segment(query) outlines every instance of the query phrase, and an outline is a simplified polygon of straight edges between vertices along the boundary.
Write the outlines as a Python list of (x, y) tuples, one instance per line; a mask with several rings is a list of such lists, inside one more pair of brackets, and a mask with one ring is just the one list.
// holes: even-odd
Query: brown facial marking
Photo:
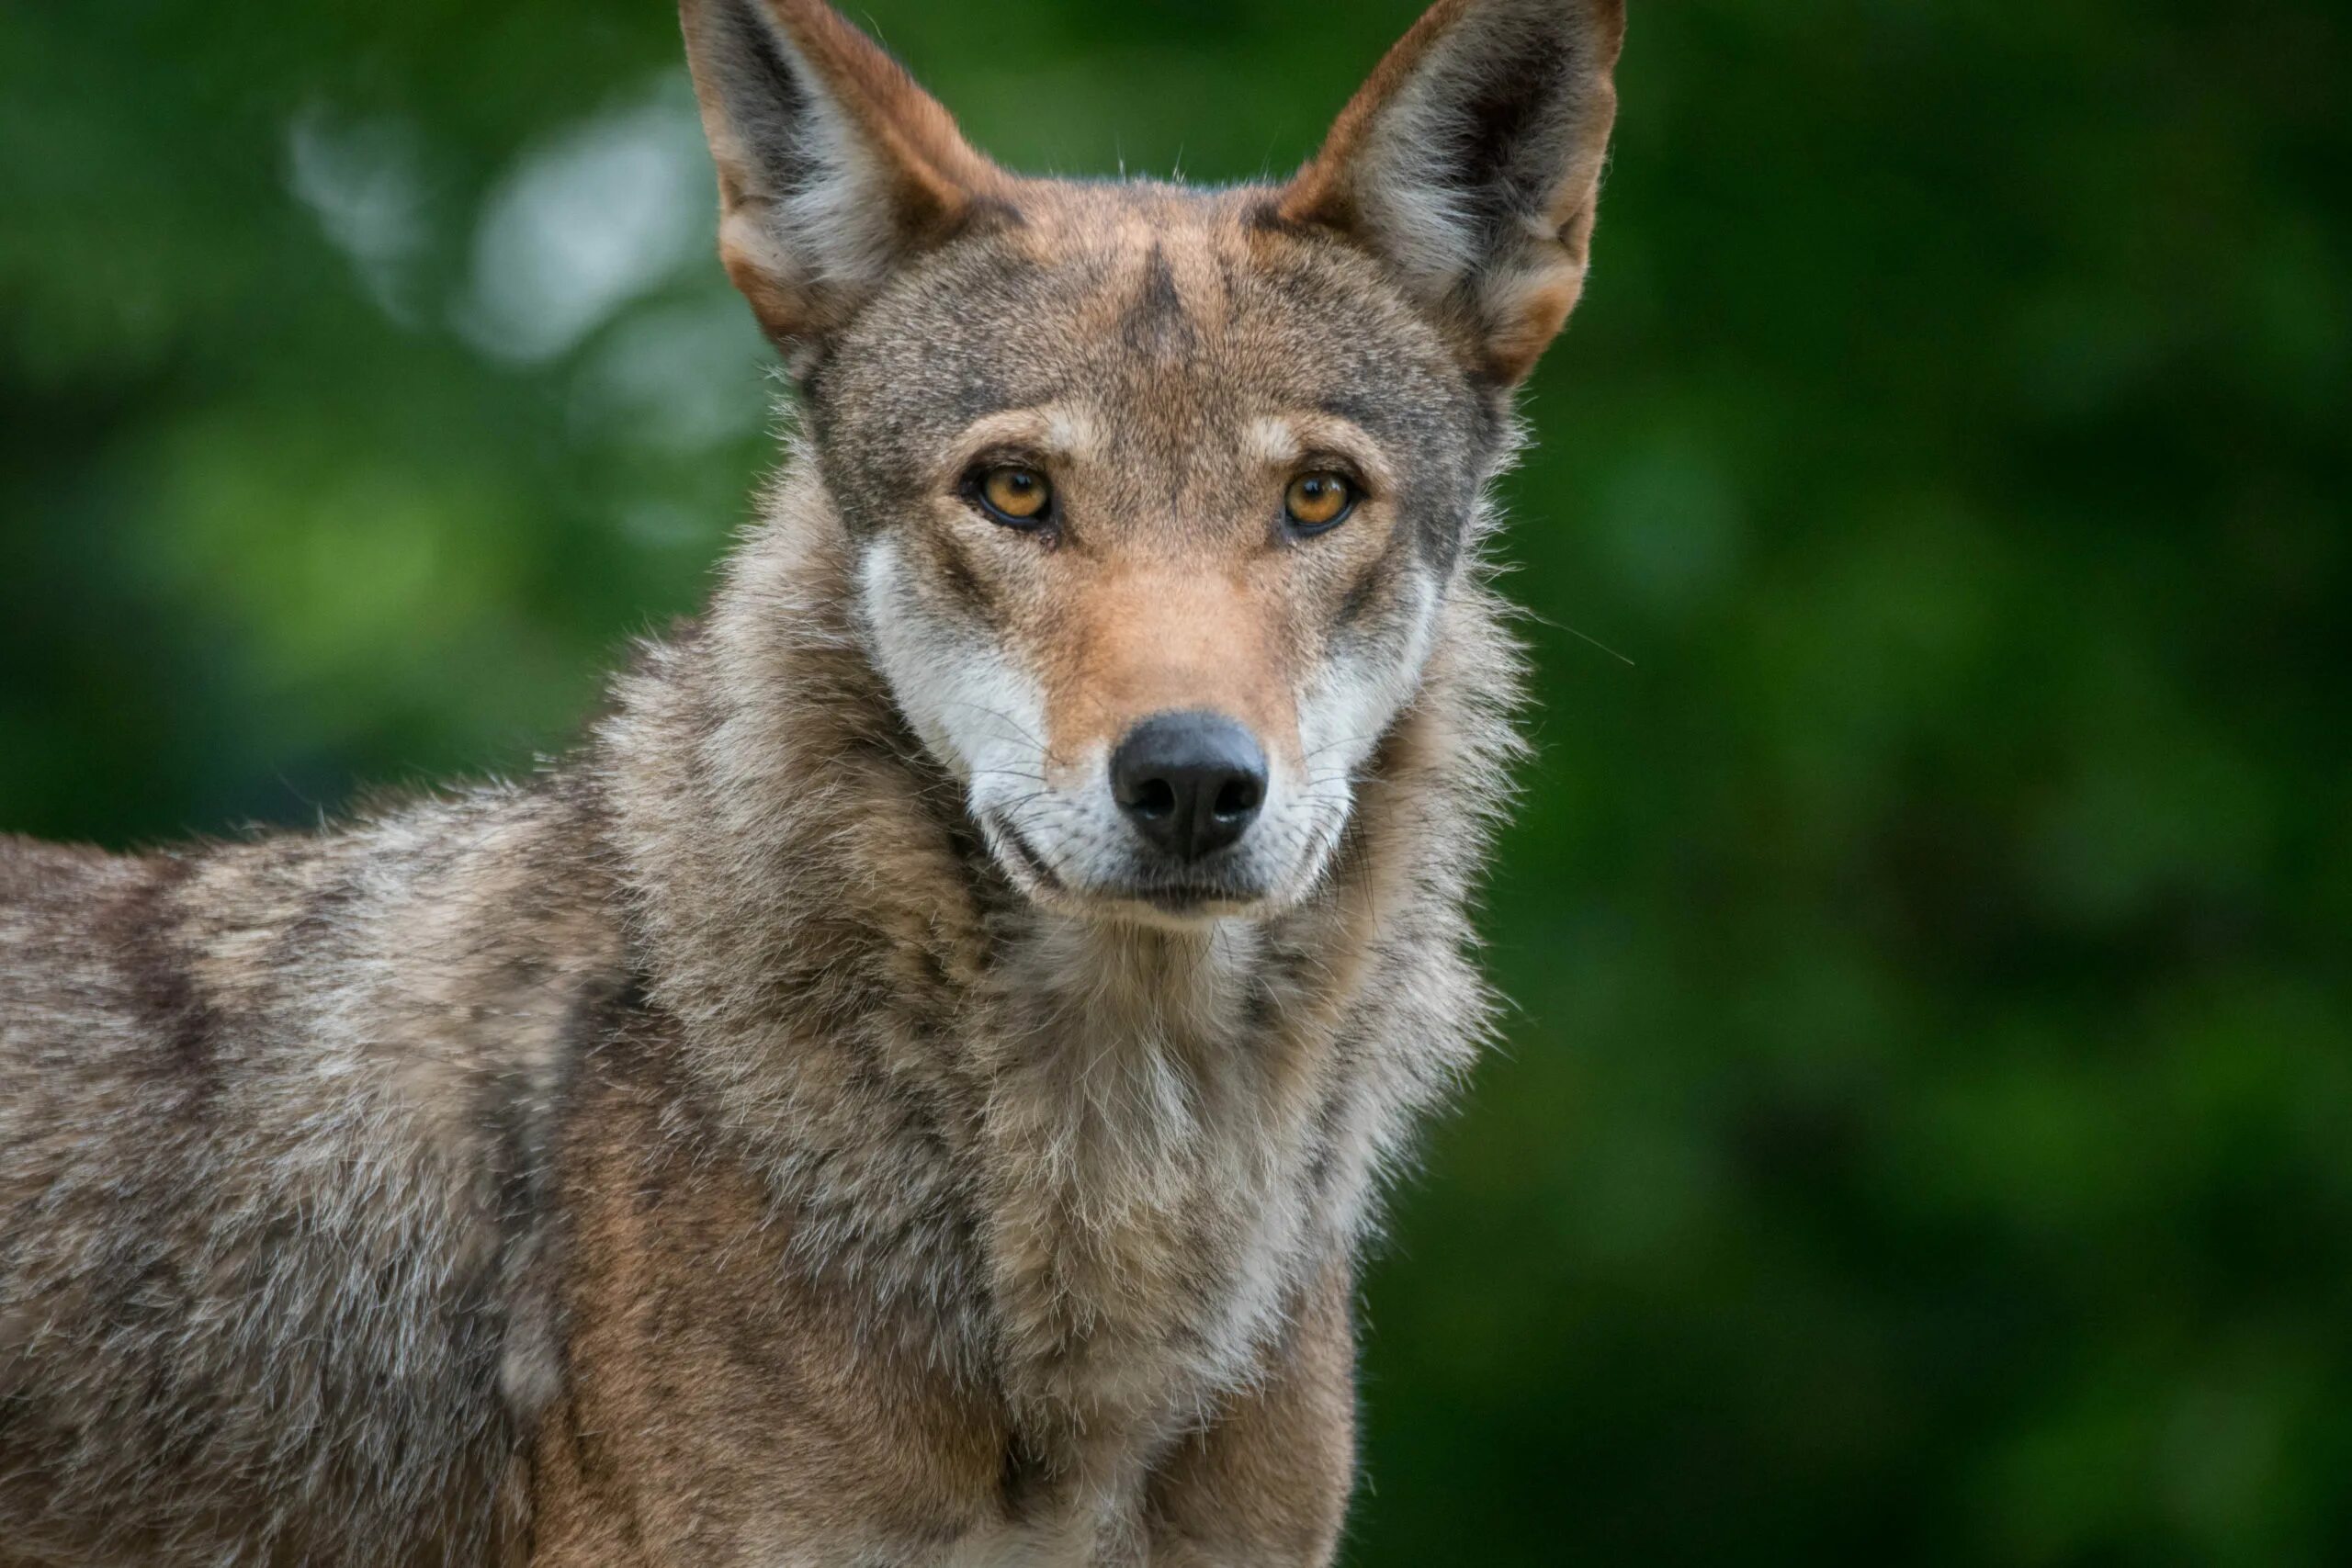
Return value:
[(1206, 710), (1231, 716), (1250, 728), (1267, 750), (1295, 761), (1299, 750), (1290, 653), (1279, 605), (1264, 586), (1222, 575), (1212, 561), (1195, 558), (1162, 565), (1106, 564), (1080, 592), (1064, 596), (1042, 649), (1049, 756), (1064, 771), (1080, 766), (1149, 715), (1178, 710)]

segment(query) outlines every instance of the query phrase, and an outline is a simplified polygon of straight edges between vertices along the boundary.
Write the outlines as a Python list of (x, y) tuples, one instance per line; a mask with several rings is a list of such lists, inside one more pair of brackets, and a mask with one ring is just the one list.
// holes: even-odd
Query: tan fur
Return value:
[[(769, 13), (800, 52), (808, 69), (832, 87), (844, 137), (868, 161), (878, 208), (888, 212), (899, 241), (915, 244), (948, 234), (967, 219), (973, 204), (1001, 189), (1006, 178), (966, 143), (950, 116), (890, 58), (820, 0), (764, 0)], [(720, 105), (720, 90), (706, 73), (695, 80), (722, 193), (721, 257), (730, 277), (746, 295), (768, 334), (788, 352), (804, 340), (839, 324), (872, 281), (837, 258), (811, 267), (779, 266), (776, 253), (757, 237), (768, 211), (793, 199), (796, 191), (776, 182), (763, 165), (762, 149), (749, 142)], [(691, 54), (713, 60), (727, 52), (727, 41), (715, 37), (724, 7), (685, 2), (680, 11)]]
[[(1287, 190), (1283, 210), (1292, 219), (1379, 229), (1395, 227), (1401, 217), (1377, 188), (1399, 159), (1419, 159), (1460, 132), (1459, 126), (1411, 101), (1429, 77), (1453, 72), (1477, 83), (1531, 68), (1526, 51), (1558, 51), (1560, 68), (1577, 79), (1577, 90), (1561, 96), (1536, 167), (1543, 176), (1541, 206), (1518, 217), (1523, 243), (1470, 291), (1474, 310), (1464, 328), (1494, 378), (1507, 385), (1521, 381), (1561, 327), (1582, 292), (1600, 182), (1616, 105), (1611, 77), (1625, 33), (1623, 0), (1563, 6), (1555, 0), (1439, 0), (1401, 39), (1339, 117), (1321, 152)], [(1464, 278), (1441, 257), (1425, 257), (1406, 264), (1432, 304), (1458, 306)]]
[(1267, 613), (1269, 594), (1255, 592), (1246, 572), (1213, 559), (1175, 561), (1157, 568), (1111, 568), (1085, 586), (1075, 611), (1051, 619), (1039, 640), (1046, 649), (1047, 750), (1054, 758), (1080, 756), (1123, 734), (1138, 719), (1154, 713), (1199, 705), (1229, 714), (1250, 725), (1267, 744), (1298, 755), (1295, 715), (1287, 710), (1293, 672), (1286, 637)]
[[(1449, 147), (1451, 186), (1503, 212), (1532, 164), (1587, 178), (1590, 40), (1616, 37), (1604, 0), (1444, 0), (1295, 186), (1213, 192), (1022, 181), (993, 170), (881, 52), (811, 0), (687, 0), (686, 35), (719, 169), (727, 262), (803, 381), (801, 432), (705, 617), (643, 649), (576, 753), (531, 781), (388, 807), (341, 827), (130, 859), (0, 840), (0, 1564), (582, 1568), (1327, 1564), (1353, 1482), (1353, 1270), (1388, 1177), (1490, 1028), (1467, 908), (1512, 755), (1518, 661), (1484, 565), (1485, 484), (1510, 453), (1510, 369), (1567, 306), (1555, 257), (1584, 220), (1544, 196), (1536, 254), (1492, 225), (1413, 236), (1301, 193), (1350, 189), (1371, 213), (1453, 220), (1376, 150), (1381, 104), (1509, 93), (1508, 44), (1557, 44), (1515, 111)], [(1267, 794), (1249, 833), (1189, 872), (1169, 872), (1112, 800), (1106, 755), (1142, 721), (1175, 709), (1218, 714), (1263, 743)], [(1008, 528), (971, 502), (975, 468), (1010, 456), (1052, 478), (1052, 527)], [(1336, 463), (1363, 480), (1357, 512), (1319, 535), (1283, 521), (1288, 479)], [(1416, 256), (1460, 253), (1475, 312), (1430, 298)]]

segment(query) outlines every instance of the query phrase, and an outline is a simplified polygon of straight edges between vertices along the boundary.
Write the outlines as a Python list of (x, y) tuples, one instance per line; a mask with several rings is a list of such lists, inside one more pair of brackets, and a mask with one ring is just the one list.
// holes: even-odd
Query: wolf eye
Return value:
[(978, 475), (972, 491), (984, 510), (996, 521), (1016, 527), (1033, 526), (1045, 521), (1051, 503), (1052, 489), (1046, 476), (1035, 469), (1015, 465), (991, 466)]
[(1295, 527), (1313, 534), (1335, 526), (1348, 515), (1358, 498), (1353, 485), (1343, 476), (1327, 471), (1303, 475), (1291, 481), (1285, 495), (1286, 518)]

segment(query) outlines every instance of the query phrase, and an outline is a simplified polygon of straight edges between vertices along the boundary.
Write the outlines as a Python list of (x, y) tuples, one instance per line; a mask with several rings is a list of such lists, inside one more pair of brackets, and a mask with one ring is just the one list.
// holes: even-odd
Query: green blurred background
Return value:
[[(1543, 446), (1510, 481), (1514, 591), (1537, 615), (1541, 746), (1487, 921), (1517, 1014), (1367, 1280), (1368, 1474), (1351, 1563), (2352, 1563), (2352, 757), (2346, 701), (2352, 320), (2347, 20), (2335, 5), (1634, 0), (1620, 133), (1588, 301), (1526, 400)], [(119, 846), (335, 811), (359, 787), (515, 768), (567, 739), (628, 634), (694, 605), (771, 452), (768, 356), (711, 256), (711, 186), (665, 0), (85, 1), (0, 6), (0, 827)], [(1292, 166), (1414, 8), (1412, 0), (867, 0), (858, 13), (1015, 167), (1239, 178)]]

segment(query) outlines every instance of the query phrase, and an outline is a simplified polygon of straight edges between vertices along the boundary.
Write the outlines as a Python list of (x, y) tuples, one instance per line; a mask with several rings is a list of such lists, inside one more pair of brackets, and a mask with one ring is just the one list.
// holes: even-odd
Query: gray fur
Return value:
[(0, 1561), (383, 1563), (481, 1562), (498, 1523), (493, 1504), (527, 1413), (501, 1393), (502, 1376), (527, 1399), (546, 1382), (526, 1365), (549, 1332), (531, 1281), (546, 1221), (544, 1173), (562, 1079), (617, 971), (607, 900), (582, 851), (595, 832), (562, 783), (431, 802), (327, 835), (199, 848), (135, 862), (0, 840)]

